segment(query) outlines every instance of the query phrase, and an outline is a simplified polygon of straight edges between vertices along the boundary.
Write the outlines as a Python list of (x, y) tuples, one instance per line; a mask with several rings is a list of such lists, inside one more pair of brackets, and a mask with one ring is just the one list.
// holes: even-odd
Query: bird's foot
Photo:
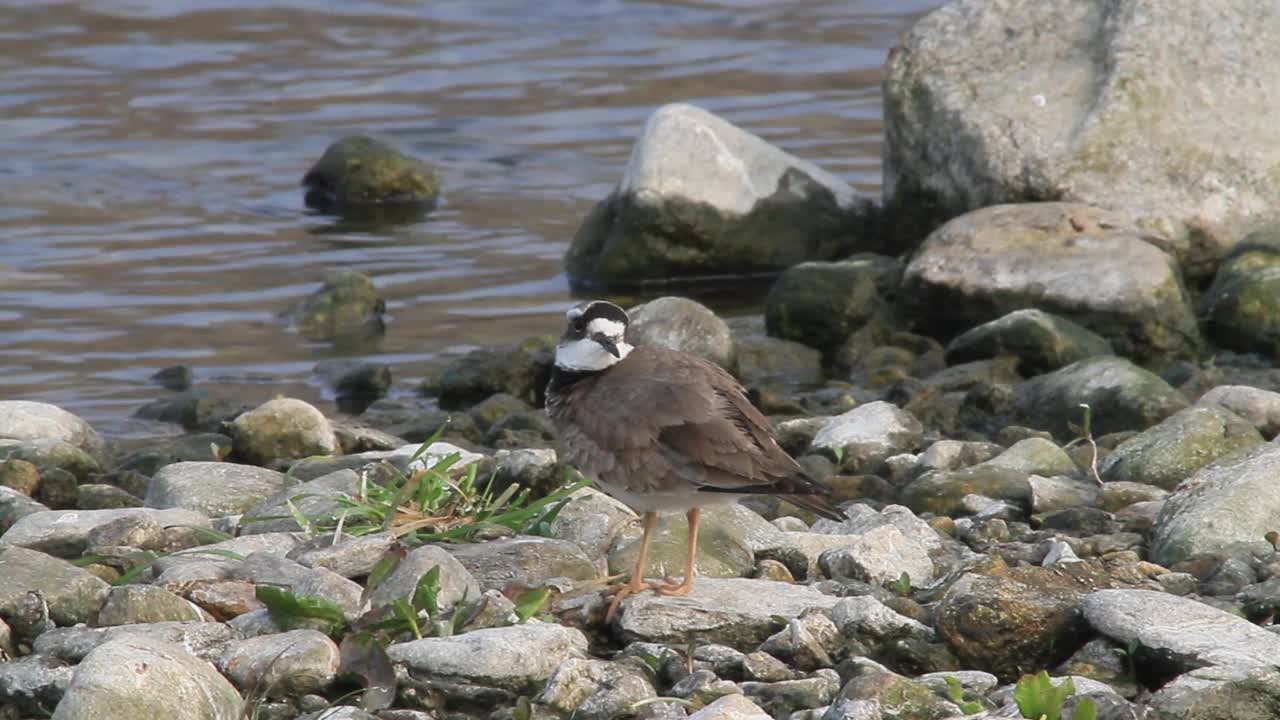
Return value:
[(694, 583), (693, 577), (686, 577), (682, 582), (676, 583), (668, 578), (668, 582), (660, 583), (650, 583), (649, 585), (657, 594), (671, 596), (681, 596), (686, 595), (692, 590)]
[(612, 594), (612, 598), (605, 615), (606, 624), (612, 622), (623, 600), (631, 594), (645, 590), (649, 585), (641, 578), (633, 578), (626, 583), (611, 585), (606, 589), (606, 595)]

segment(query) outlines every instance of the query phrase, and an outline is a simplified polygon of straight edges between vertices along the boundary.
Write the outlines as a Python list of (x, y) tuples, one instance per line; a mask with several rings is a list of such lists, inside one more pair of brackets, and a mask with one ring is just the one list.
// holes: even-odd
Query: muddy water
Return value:
[[(652, 2), (553, 0), (544, 3), (363, 1), (337, 3), (245, 0), (0, 2), (0, 398), (51, 401), (81, 414), (110, 436), (139, 436), (175, 430), (130, 418), (137, 406), (164, 393), (148, 379), (157, 369), (180, 363), (192, 368), (197, 386), (223, 387), (254, 401), (286, 393), (333, 408), (313, 366), (343, 351), (300, 339), (277, 317), (336, 267), (359, 269), (373, 277), (389, 302), (389, 329), (379, 346), (359, 355), (392, 365), (397, 393), (406, 394), (426, 367), (443, 356), (535, 332), (555, 332), (570, 295), (560, 259), (580, 218), (619, 178), (632, 140), (652, 108), (675, 99), (699, 104), (875, 193), (879, 184), (881, 64), (896, 36), (934, 0)], [(425, 221), (388, 230), (353, 229), (305, 211), (297, 181), (329, 142), (352, 131), (376, 134), (441, 167), (446, 191), (440, 208)]]

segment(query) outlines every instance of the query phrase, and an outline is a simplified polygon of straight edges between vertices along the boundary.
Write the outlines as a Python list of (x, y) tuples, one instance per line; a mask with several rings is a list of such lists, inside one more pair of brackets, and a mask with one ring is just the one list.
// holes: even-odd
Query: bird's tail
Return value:
[(826, 518), (837, 521), (844, 521), (849, 517), (831, 502), (824, 494), (802, 494), (790, 495), (782, 495), (785, 500), (798, 507), (809, 511)]

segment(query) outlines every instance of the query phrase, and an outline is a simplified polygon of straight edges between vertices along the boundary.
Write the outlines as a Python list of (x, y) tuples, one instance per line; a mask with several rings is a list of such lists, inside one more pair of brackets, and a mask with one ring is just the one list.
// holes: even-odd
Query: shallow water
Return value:
[[(643, 119), (659, 104), (680, 100), (701, 105), (875, 194), (879, 186), (881, 64), (899, 33), (937, 0), (641, 2), (562, 0), (540, 3), (367, 1), (338, 3), (245, 0), (0, 2), (0, 325), (0, 398), (47, 400), (83, 415), (108, 436), (141, 436), (177, 430), (130, 418), (136, 407), (165, 393), (147, 378), (173, 363), (191, 366), (197, 386), (223, 386), (255, 402), (276, 394), (295, 395), (333, 409), (313, 366), (340, 351), (299, 338), (277, 317), (337, 267), (371, 274), (389, 303), (389, 330), (369, 358), (392, 365), (397, 393), (409, 393), (424, 369), (444, 355), (537, 332), (557, 332), (570, 296), (560, 259), (581, 217), (616, 184)], [(354, 132), (372, 133), (440, 166), (445, 182), (441, 206), (422, 223), (364, 233), (304, 211), (298, 179), (333, 139)]]

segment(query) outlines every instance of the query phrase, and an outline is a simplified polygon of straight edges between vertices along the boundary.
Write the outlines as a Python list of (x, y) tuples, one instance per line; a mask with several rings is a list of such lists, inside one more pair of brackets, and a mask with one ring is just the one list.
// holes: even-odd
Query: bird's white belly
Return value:
[(732, 493), (700, 492), (693, 490), (636, 493), (619, 486), (604, 483), (597, 480), (596, 484), (603, 491), (639, 513), (650, 512), (686, 512), (692, 508), (733, 503), (742, 495)]

